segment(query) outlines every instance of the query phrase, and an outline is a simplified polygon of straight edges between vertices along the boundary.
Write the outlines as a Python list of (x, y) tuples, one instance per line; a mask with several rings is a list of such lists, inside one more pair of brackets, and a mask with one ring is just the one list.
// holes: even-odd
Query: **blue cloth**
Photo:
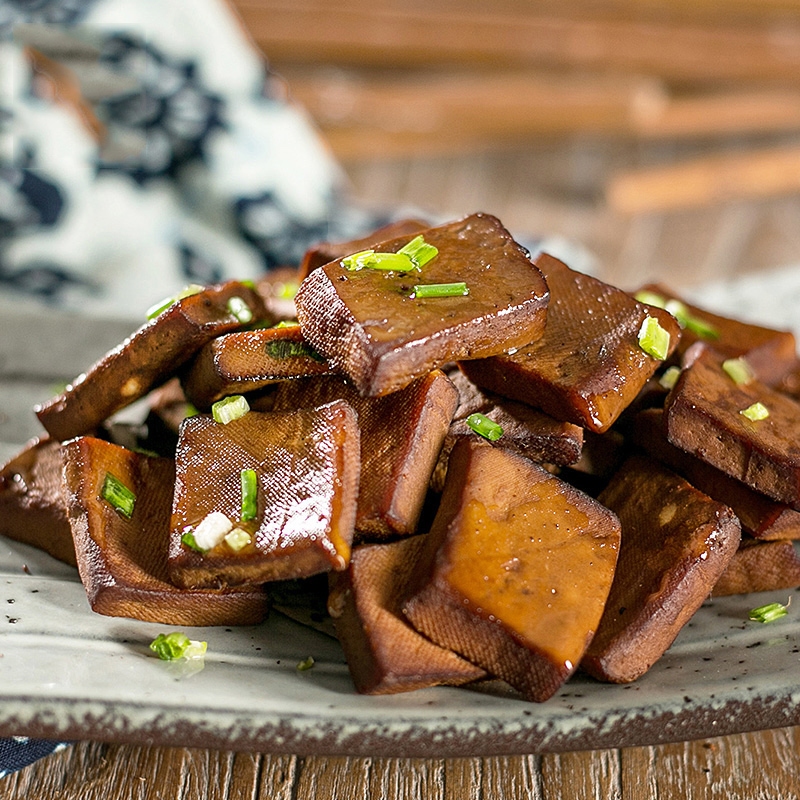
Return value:
[(66, 743), (48, 740), (33, 739), (23, 736), (17, 736), (6, 738), (0, 738), (0, 778), (12, 773), (29, 765), (41, 758), (48, 756), (67, 747)]

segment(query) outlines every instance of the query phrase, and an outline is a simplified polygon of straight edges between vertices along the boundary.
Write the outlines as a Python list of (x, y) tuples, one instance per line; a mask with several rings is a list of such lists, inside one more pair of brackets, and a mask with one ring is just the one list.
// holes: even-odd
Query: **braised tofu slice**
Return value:
[[(544, 329), (548, 292), (543, 276), (496, 218), (477, 213), (463, 220), (423, 231), (424, 242), (438, 248), (438, 254), (418, 270), (404, 272), (373, 268), (349, 269), (341, 258), (314, 271), (301, 285), (295, 300), (304, 337), (335, 366), (348, 376), (362, 395), (377, 396), (398, 390), (431, 371), (457, 359), (481, 358), (510, 351), (537, 339)], [(466, 284), (467, 295), (418, 297), (418, 285)], [(381, 243), (375, 249), (381, 253), (394, 253), (410, 242), (410, 235)]]
[(794, 335), (789, 331), (773, 329), (714, 314), (686, 302), (676, 294), (661, 284), (649, 284), (636, 293), (640, 296), (652, 295), (652, 300), (663, 306), (671, 302), (680, 304), (675, 312), (689, 317), (689, 324), (684, 326), (676, 355), (681, 358), (689, 347), (699, 341), (705, 341), (726, 358), (745, 357), (758, 380), (769, 385), (776, 384), (797, 366), (796, 343)]
[(627, 461), (598, 499), (618, 515), (622, 526), (622, 541), (616, 573), (603, 617), (581, 665), (588, 672), (599, 679), (617, 683), (630, 682), (644, 674), (669, 647), (683, 626), (701, 605), (735, 553), (740, 541), (740, 524), (730, 509), (712, 500), (665, 467), (643, 457), (635, 456)]
[(373, 540), (415, 533), (430, 479), (457, 403), (457, 392), (442, 371), (436, 370), (399, 391), (379, 398), (361, 397), (354, 387), (339, 377), (318, 378), (281, 384), (274, 395), (274, 410), (279, 411), (318, 405), (340, 398), (351, 405), (357, 413), (361, 439), (361, 474), (355, 526), (358, 540)]
[(428, 535), (403, 610), (413, 625), (437, 644), (453, 650), (518, 689), (530, 701), (547, 700), (575, 670), (599, 622), (613, 577), (619, 543), (619, 524), (615, 514), (529, 460), (513, 452), (466, 439), (454, 447), (439, 511)]
[(174, 302), (80, 376), (61, 394), (36, 409), (37, 416), (52, 437), (61, 441), (93, 431), (108, 417), (146, 394), (149, 390), (162, 383), (207, 342), (218, 335), (238, 329), (249, 313), (255, 320), (265, 313), (262, 301), (251, 287), (238, 282), (232, 281), (210, 287)]
[(337, 635), (342, 645), (357, 691), (366, 694), (389, 694), (438, 685), (458, 685), (485, 677), (485, 672), (452, 652), (435, 644), (413, 629), (403, 615), (401, 605), (404, 590), (414, 571), (424, 538), (418, 536), (386, 544), (365, 545), (354, 549), (349, 570), (332, 575), (328, 609), (334, 620)]
[(0, 534), (12, 539), (35, 547), (72, 566), (77, 565), (62, 483), (63, 462), (61, 443), (45, 437), (28, 442), (21, 451), (0, 468)]
[(169, 559), (170, 577), (177, 585), (185, 587), (229, 586), (305, 577), (322, 572), (347, 568), (354, 527), (360, 465), (359, 431), (354, 410), (341, 400), (320, 407), (287, 412), (250, 412), (223, 425), (207, 415), (194, 416), (182, 423), (176, 457), (177, 471), (172, 513)]
[(315, 269), (335, 260), (340, 259), (354, 253), (375, 247), (385, 241), (399, 237), (406, 236), (410, 237), (430, 227), (430, 223), (415, 218), (406, 218), (385, 225), (375, 230), (366, 236), (358, 239), (341, 242), (321, 242), (307, 251), (300, 266), (299, 277), (301, 281)]
[(662, 411), (658, 409), (648, 409), (635, 416), (631, 429), (632, 441), (685, 478), (695, 487), (712, 498), (730, 507), (739, 519), (743, 532), (759, 540), (800, 539), (800, 511), (757, 492), (697, 457), (669, 443), (666, 436)]
[[(696, 456), (761, 493), (797, 508), (800, 503), (800, 441), (795, 434), (800, 428), (800, 404), (755, 380), (745, 384), (737, 384), (723, 369), (721, 356), (706, 348), (682, 372), (665, 403), (665, 418), (667, 434), (670, 443)], [(759, 419), (759, 409), (758, 403), (769, 415)], [(746, 412), (757, 418), (751, 419), (742, 412)]]
[(639, 340), (643, 325), (648, 317), (654, 318), (669, 336), (665, 357), (675, 348), (680, 337), (678, 322), (665, 311), (639, 303), (624, 292), (589, 276), (574, 271), (553, 257), (542, 253), (535, 262), (544, 274), (551, 293), (546, 329), (541, 339), (510, 354), (460, 363), (461, 368), (472, 381), (481, 387), (540, 409), (557, 419), (571, 422), (596, 432), (605, 432), (633, 400), (663, 360), (644, 351)]
[(277, 382), (314, 375), (328, 374), (332, 371), (326, 360), (305, 341), (298, 324), (293, 326), (236, 332), (217, 337), (203, 347), (183, 372), (181, 382), (187, 397), (197, 408), (206, 409), (222, 397), (256, 391)]
[(167, 557), (171, 503), (175, 472), (172, 459), (144, 456), (93, 437), (81, 437), (64, 444), (64, 484), (79, 572), (93, 610), (102, 614), (182, 626), (233, 625), (255, 624), (263, 619), (268, 609), (267, 595), (258, 587), (246, 587), (232, 591), (179, 589), (170, 583), (167, 572)]
[(296, 311), (294, 300), (301, 278), (297, 270), (293, 267), (280, 267), (271, 270), (256, 281), (255, 287), (265, 306), (267, 313), (267, 318), (276, 321), (296, 319)]
[(790, 589), (800, 586), (800, 557), (792, 541), (786, 540), (764, 541), (742, 540), (739, 548), (714, 586), (712, 593), (714, 597), (739, 594)]
[(525, 404), (510, 400), (480, 389), (457, 369), (447, 374), (459, 392), (459, 404), (442, 448), (432, 481), (432, 489), (442, 491), (450, 452), (459, 439), (478, 435), (467, 421), (473, 414), (481, 414), (501, 428), (503, 434), (495, 441), (495, 445), (513, 450), (537, 462), (562, 466), (574, 463), (580, 458), (584, 439), (584, 432), (581, 427), (558, 420)]

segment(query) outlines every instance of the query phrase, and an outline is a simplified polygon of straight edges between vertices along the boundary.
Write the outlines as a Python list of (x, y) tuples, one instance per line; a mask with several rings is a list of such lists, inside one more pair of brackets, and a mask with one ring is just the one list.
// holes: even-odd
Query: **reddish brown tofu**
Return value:
[(712, 590), (713, 596), (721, 596), (790, 589), (800, 586), (800, 558), (791, 540), (760, 541), (743, 539), (738, 549)]
[(45, 437), (28, 442), (22, 451), (0, 468), (0, 534), (42, 550), (54, 557), (73, 566), (77, 565), (62, 483), (63, 464), (61, 443)]
[(574, 271), (553, 257), (543, 253), (535, 262), (544, 274), (551, 292), (546, 331), (540, 339), (512, 354), (461, 363), (460, 367), (473, 382), (484, 388), (540, 409), (557, 419), (574, 423), (596, 432), (605, 432), (635, 397), (662, 362), (648, 354), (639, 346), (639, 334), (646, 316), (655, 317), (670, 336), (670, 353), (681, 338), (677, 321), (667, 312), (637, 302), (624, 292), (598, 280)]
[(262, 301), (251, 287), (231, 280), (226, 283), (209, 287), (199, 293), (175, 302), (81, 375), (61, 394), (36, 409), (37, 416), (52, 437), (61, 441), (93, 431), (108, 417), (146, 394), (149, 390), (162, 383), (207, 342), (216, 336), (241, 328), (241, 323), (228, 307), (229, 300), (237, 297), (244, 301), (256, 320), (265, 313)]
[[(756, 381), (738, 386), (721, 367), (722, 357), (709, 349), (704, 349), (682, 373), (665, 402), (665, 418), (668, 440), (674, 445), (696, 456), (761, 493), (797, 508), (800, 501), (800, 439), (796, 436), (800, 426), (800, 404)], [(766, 419), (752, 421), (740, 413), (756, 402), (763, 404), (770, 414)]]
[[(226, 424), (217, 423), (210, 415), (196, 415), (182, 423), (176, 456), (177, 472), (172, 514), (169, 559), (170, 577), (176, 585), (187, 587), (215, 587), (300, 578), (348, 566), (354, 526), (360, 467), (359, 431), (354, 410), (342, 400), (321, 407), (288, 412), (251, 412)], [(222, 541), (201, 554), (182, 542), (183, 534), (196, 533), (199, 525), (212, 513), (221, 514), (252, 539), (239, 550)], [(256, 507), (253, 520), (242, 520), (242, 469), (256, 472)]]
[(549, 698), (575, 670), (599, 622), (612, 581), (619, 543), (619, 521), (611, 511), (517, 453), (465, 438), (454, 447), (439, 511), (428, 536), (403, 609), (411, 623), (431, 640), (454, 651), (515, 687), (529, 700), (540, 702)]
[(332, 373), (329, 364), (303, 338), (299, 325), (287, 327), (235, 332), (218, 337), (204, 346), (183, 373), (181, 382), (188, 399), (199, 409), (207, 409), (216, 401), (226, 396), (256, 391), (277, 382), (314, 375)]
[[(313, 272), (301, 285), (296, 298), (298, 316), (305, 338), (338, 369), (346, 374), (362, 395), (378, 396), (398, 390), (431, 371), (454, 360), (489, 357), (520, 347), (538, 338), (544, 329), (548, 296), (546, 282), (523, 249), (494, 216), (476, 214), (459, 221), (423, 231), (424, 241), (438, 248), (438, 254), (419, 271), (397, 272), (370, 268), (348, 271), (339, 259)], [(468, 296), (416, 298), (414, 285), (458, 283), (465, 282), (469, 292)], [(381, 252), (396, 252), (413, 237), (407, 236), (381, 243), (376, 249)]]
[(408, 218), (399, 220), (381, 227), (364, 237), (344, 242), (322, 242), (307, 251), (300, 266), (299, 277), (301, 281), (305, 278), (315, 269), (335, 260), (366, 249), (370, 249), (388, 240), (404, 236), (410, 237), (430, 227), (430, 224), (414, 218)]
[(667, 440), (662, 411), (658, 409), (646, 409), (633, 419), (631, 438), (639, 446), (688, 480), (693, 486), (714, 499), (730, 507), (739, 519), (743, 532), (757, 539), (764, 540), (800, 539), (800, 512), (757, 492), (695, 456), (670, 444)]
[(390, 694), (438, 685), (459, 685), (485, 677), (485, 672), (446, 649), (438, 646), (414, 630), (402, 614), (401, 604), (403, 593), (415, 567), (424, 537), (419, 536), (387, 544), (365, 545), (354, 549), (349, 570), (331, 575), (331, 591), (328, 605), (357, 690), (366, 694)]
[[(258, 587), (245, 587), (234, 591), (182, 590), (170, 583), (167, 574), (167, 555), (171, 503), (174, 480), (174, 462), (170, 459), (145, 456), (92, 437), (81, 437), (64, 444), (66, 498), (80, 573), (92, 609), (98, 613), (182, 626), (235, 625), (255, 624), (263, 619), (268, 609), (268, 596)], [(132, 515), (128, 518), (103, 498), (103, 487), (109, 473), (133, 493), (136, 498)]]
[(361, 475), (355, 526), (358, 540), (376, 540), (415, 533), (430, 479), (457, 403), (457, 392), (443, 372), (436, 370), (399, 391), (379, 398), (362, 397), (351, 385), (339, 377), (319, 378), (281, 384), (275, 393), (273, 408), (277, 411), (320, 405), (338, 398), (347, 402), (356, 410), (361, 437)]
[(630, 682), (645, 673), (670, 646), (681, 629), (705, 600), (735, 553), (740, 541), (740, 524), (730, 509), (712, 500), (662, 465), (642, 457), (633, 457), (627, 461), (598, 499), (618, 515), (622, 526), (622, 541), (616, 573), (603, 617), (582, 663), (583, 669), (599, 679), (617, 683)]
[(687, 303), (675, 293), (660, 284), (650, 284), (641, 289), (657, 295), (666, 301), (677, 300), (685, 306), (691, 316), (712, 329), (714, 334), (702, 336), (685, 327), (676, 354), (680, 359), (690, 346), (699, 341), (705, 341), (727, 358), (744, 357), (760, 381), (769, 385), (775, 385), (797, 365), (796, 344), (795, 337), (791, 332), (759, 326), (711, 313), (699, 307)]

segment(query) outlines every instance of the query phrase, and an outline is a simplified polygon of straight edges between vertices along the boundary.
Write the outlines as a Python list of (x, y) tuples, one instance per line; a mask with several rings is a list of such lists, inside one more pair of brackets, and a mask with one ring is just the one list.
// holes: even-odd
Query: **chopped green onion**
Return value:
[(309, 344), (305, 341), (294, 341), (287, 339), (276, 339), (266, 343), (264, 349), (267, 355), (276, 359), (283, 359), (297, 357), (306, 357), (321, 363), (326, 359), (320, 354)]
[(215, 421), (222, 424), (227, 424), (244, 416), (250, 409), (249, 405), (245, 397), (241, 395), (232, 395), (215, 402), (212, 406), (212, 415)]
[(128, 519), (132, 519), (136, 498), (135, 494), (117, 478), (107, 471), (101, 491), (101, 498), (108, 502), (115, 510)]
[(224, 541), (234, 552), (238, 552), (252, 542), (252, 537), (248, 532), (241, 528), (235, 528), (224, 537)]
[(648, 316), (643, 322), (639, 333), (638, 342), (641, 349), (654, 358), (663, 360), (669, 355), (670, 333), (663, 328), (655, 317)]
[(207, 648), (207, 642), (193, 641), (181, 632), (172, 632), (168, 634), (161, 634), (150, 644), (150, 648), (161, 660), (174, 661), (182, 658), (187, 659), (201, 658), (205, 655)]
[(672, 389), (680, 376), (681, 370), (679, 366), (670, 366), (662, 375), (659, 380), (660, 386), (665, 389), (670, 390)]
[(149, 308), (146, 313), (146, 318), (149, 320), (153, 319), (176, 302), (185, 298), (199, 293), (204, 291), (205, 287), (197, 284), (190, 284), (174, 296), (164, 299)]
[(202, 551), (208, 551), (217, 546), (234, 527), (232, 522), (225, 514), (216, 511), (208, 514), (195, 528), (193, 532), (194, 540), (197, 547)]
[(469, 290), (465, 282), (452, 283), (419, 285), (413, 286), (413, 296), (417, 298), (432, 298), (456, 296), (465, 296), (469, 294)]
[(750, 610), (749, 615), (749, 619), (763, 623), (771, 622), (787, 615), (788, 611), (787, 606), (774, 602)]
[(284, 320), (271, 327), (274, 329), (280, 329), (297, 327), (299, 326), (299, 322), (291, 320)]
[(200, 413), (198, 409), (191, 403), (187, 402), (185, 406), (184, 413), (184, 418), (188, 418), (196, 416)]
[(234, 296), (228, 299), (227, 307), (230, 313), (242, 324), (249, 324), (253, 319), (253, 313), (245, 301), (240, 297)]
[(716, 327), (709, 323), (694, 316), (690, 316), (686, 318), (684, 327), (688, 330), (705, 339), (714, 340), (718, 339), (720, 334)]
[(729, 359), (723, 362), (722, 367), (728, 376), (738, 385), (746, 385), (750, 383), (754, 380), (755, 376), (750, 366), (744, 357)]
[(181, 543), (191, 549), (196, 551), (200, 553), (204, 553), (207, 551), (200, 547), (197, 543), (195, 539), (193, 531), (190, 530), (183, 533), (181, 537)]
[(306, 671), (310, 669), (314, 666), (315, 662), (314, 657), (310, 656), (297, 664), (297, 671)]
[(377, 252), (373, 250), (365, 250), (342, 259), (341, 264), (350, 271), (360, 270), (366, 267), (374, 269), (399, 271), (406, 272), (415, 269), (415, 264), (406, 254)]
[(497, 441), (503, 434), (503, 428), (497, 423), (491, 420), (483, 414), (479, 413), (475, 413), (466, 418), (466, 424), (474, 431), (485, 438), (491, 441)]
[(299, 288), (299, 284), (295, 281), (284, 282), (276, 283), (273, 288), (273, 296), (279, 299), (289, 300), (293, 300), (295, 297)]
[(257, 514), (258, 485), (256, 472), (252, 469), (243, 469), (241, 472), (241, 521), (248, 521), (256, 518)]
[(239, 281), (242, 285), (256, 292), (256, 285), (254, 281), (249, 279), (244, 279)]
[(399, 250), (398, 253), (405, 255), (413, 262), (415, 268), (419, 270), (426, 264), (438, 255), (438, 249), (425, 241), (422, 235), (418, 235)]
[(748, 419), (754, 422), (763, 420), (769, 417), (769, 410), (760, 402), (755, 402), (747, 408), (740, 411), (739, 413)]
[(653, 292), (646, 290), (641, 290), (634, 295), (635, 299), (640, 302), (659, 308), (664, 309), (666, 304), (666, 298)]

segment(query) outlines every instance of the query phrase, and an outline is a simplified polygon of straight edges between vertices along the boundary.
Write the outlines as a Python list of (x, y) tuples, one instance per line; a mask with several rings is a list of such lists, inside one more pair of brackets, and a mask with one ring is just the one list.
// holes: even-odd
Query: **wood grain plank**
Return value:
[(479, 797), (488, 800), (495, 798), (513, 798), (517, 800), (544, 800), (541, 773), (541, 757), (534, 755), (522, 756), (487, 758), (481, 759), (481, 792)]
[[(294, 799), (333, 800), (345, 797), (392, 797), (388, 794), (380, 795), (373, 794), (370, 789), (372, 766), (372, 759), (343, 757), (328, 758), (320, 757), (307, 757), (298, 759)], [(270, 796), (263, 794), (265, 800)]]
[[(257, 800), (293, 800), (298, 797), (295, 793), (301, 759), (295, 756), (285, 755), (265, 755), (260, 757), (259, 768), (259, 776), (257, 796)], [(238, 781), (234, 781), (231, 787), (230, 800), (237, 800)]]
[(444, 795), (444, 782), (445, 778), (444, 759), (433, 759), (410, 758), (406, 759), (374, 759), (369, 777), (368, 793), (362, 796), (380, 798), (425, 798), (425, 800), (441, 800)]
[(541, 765), (543, 793), (544, 800), (554, 800), (567, 797), (578, 800), (619, 800), (623, 797), (621, 789), (619, 750), (596, 751), (543, 755)]
[(442, 800), (480, 800), (484, 797), (505, 797), (506, 795), (499, 794), (491, 795), (484, 795), (482, 781), (484, 759), (476, 758), (458, 758), (446, 760), (443, 765), (443, 784)]

